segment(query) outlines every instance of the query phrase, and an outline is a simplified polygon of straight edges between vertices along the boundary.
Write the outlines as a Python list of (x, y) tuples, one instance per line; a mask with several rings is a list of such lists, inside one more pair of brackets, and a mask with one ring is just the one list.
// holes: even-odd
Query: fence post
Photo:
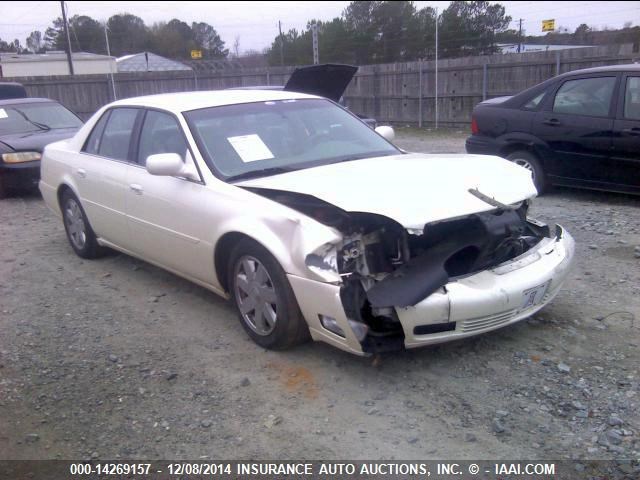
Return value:
[(423, 90), (422, 83), (423, 79), (422, 72), (422, 59), (419, 59), (418, 62), (419, 71), (418, 80), (418, 90), (419, 88), (418, 97), (418, 124), (419, 128), (422, 128), (423, 108), (423, 93), (422, 95)]
[(374, 65), (373, 70), (373, 91), (374, 113), (374, 118), (379, 119), (380, 117), (380, 108), (378, 91), (379, 89), (379, 84), (378, 65)]
[(266, 83), (268, 87), (270, 84), (270, 74), (268, 66), (266, 69)]
[(483, 101), (485, 101), (487, 96), (487, 86), (488, 68), (488, 64), (484, 62), (483, 67), (483, 76), (482, 93), (482, 97)]
[(194, 86), (194, 90), (197, 91), (198, 89), (198, 87), (197, 76), (196, 71), (194, 67), (193, 72)]
[(556, 76), (560, 74), (560, 50), (556, 50)]

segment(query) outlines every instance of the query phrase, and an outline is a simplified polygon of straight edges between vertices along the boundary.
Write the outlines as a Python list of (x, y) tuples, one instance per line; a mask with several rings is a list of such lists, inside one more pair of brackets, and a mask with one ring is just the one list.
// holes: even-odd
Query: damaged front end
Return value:
[[(540, 248), (545, 241), (553, 243), (557, 231), (526, 217), (529, 203), (524, 201), (516, 205), (503, 205), (496, 202), (495, 209), (427, 224), (421, 229), (407, 228), (387, 217), (371, 213), (347, 212), (312, 196), (284, 191), (250, 188), (254, 192), (285, 205), (339, 231), (343, 238), (337, 243), (324, 245), (306, 256), (305, 263), (308, 269), (325, 281), (339, 286), (339, 295), (351, 332), (357, 339), (364, 353), (376, 353), (418, 345), (429, 336), (460, 330), (452, 313), (452, 299), (448, 291), (452, 284), (475, 278), (479, 272), (503, 268), (507, 265), (526, 265), (529, 252)], [(332, 316), (317, 314), (322, 327), (340, 337), (347, 338), (346, 325)], [(500, 301), (505, 307), (511, 300), (501, 300), (498, 293), (492, 300), (496, 305), (478, 307), (501, 311)]]

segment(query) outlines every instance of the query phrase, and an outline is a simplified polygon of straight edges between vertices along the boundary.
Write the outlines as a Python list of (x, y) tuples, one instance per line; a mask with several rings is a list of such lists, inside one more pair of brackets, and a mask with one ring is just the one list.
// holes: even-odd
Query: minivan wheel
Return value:
[(508, 155), (507, 159), (525, 168), (531, 172), (532, 178), (535, 186), (539, 194), (542, 194), (546, 187), (546, 179), (544, 171), (540, 161), (535, 155), (527, 151), (517, 151)]
[(106, 249), (100, 246), (97, 242), (96, 236), (93, 231), (79, 200), (70, 190), (66, 190), (62, 195), (61, 202), (61, 208), (63, 216), (64, 227), (70, 244), (75, 253), (82, 258), (91, 259), (100, 257), (105, 253)]
[(294, 294), (284, 271), (275, 259), (264, 247), (253, 241), (246, 239), (239, 242), (233, 250), (230, 256), (227, 270), (229, 291), (239, 315), (241, 323), (253, 341), (264, 348), (278, 350), (287, 349), (305, 341), (309, 336), (308, 327), (300, 311)]

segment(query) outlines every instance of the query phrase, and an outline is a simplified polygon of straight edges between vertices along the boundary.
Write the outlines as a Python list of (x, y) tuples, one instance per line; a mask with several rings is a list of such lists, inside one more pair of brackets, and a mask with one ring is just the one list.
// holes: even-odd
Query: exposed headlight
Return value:
[(16, 152), (14, 153), (8, 153), (2, 154), (2, 160), (6, 163), (19, 163), (40, 160), (41, 158), (41, 152)]
[(338, 272), (337, 257), (337, 253), (336, 246), (330, 243), (322, 246), (312, 253), (307, 255), (305, 259), (305, 263), (308, 269), (315, 274), (325, 282), (339, 282), (341, 279)]

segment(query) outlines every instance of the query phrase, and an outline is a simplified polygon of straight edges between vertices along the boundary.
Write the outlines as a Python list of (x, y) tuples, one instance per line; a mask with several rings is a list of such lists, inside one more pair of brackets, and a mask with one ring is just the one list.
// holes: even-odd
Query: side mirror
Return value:
[(390, 126), (379, 126), (375, 128), (375, 132), (377, 133), (383, 137), (387, 140), (391, 142), (395, 139), (395, 133), (394, 129)]
[(193, 180), (200, 180), (197, 174), (193, 169), (193, 168), (187, 165), (177, 153), (161, 153), (148, 156), (146, 160), (146, 169), (150, 174), (160, 176), (169, 176), (182, 177)]

